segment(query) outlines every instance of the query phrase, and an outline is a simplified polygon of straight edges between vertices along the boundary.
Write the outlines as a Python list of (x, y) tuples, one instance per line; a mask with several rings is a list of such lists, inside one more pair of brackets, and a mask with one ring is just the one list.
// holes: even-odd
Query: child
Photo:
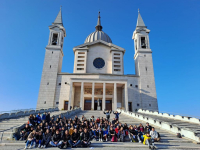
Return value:
[(118, 133), (118, 138), (120, 138), (120, 142), (124, 142), (125, 132), (123, 129), (123, 127), (121, 127)]
[[(28, 149), (27, 148), (30, 143), (29, 149), (32, 147), (35, 141), (35, 138), (36, 132), (34, 129), (29, 135), (27, 140), (26, 145), (24, 149)], [(34, 145), (34, 147), (35, 147), (35, 146)]]
[(61, 138), (61, 134), (60, 136), (59, 130), (56, 130), (56, 134), (53, 135), (52, 140), (51, 142), (50, 140), (50, 145), (55, 146), (53, 147), (57, 147), (61, 145), (62, 143)]
[(77, 130), (78, 129), (74, 129), (74, 131), (72, 135), (70, 140), (68, 140), (68, 142), (72, 149), (73, 148), (75, 147), (78, 146), (81, 141), (80, 140), (80, 135)]
[(115, 131), (111, 125), (110, 129), (109, 133), (110, 133), (111, 142), (117, 142), (116, 132)]
[(38, 148), (42, 147), (41, 146), (41, 142), (43, 138), (42, 133), (40, 130), (38, 134), (36, 134), (36, 144), (38, 144)]
[(103, 135), (104, 141), (107, 141), (108, 137), (108, 129), (105, 127), (103, 131)]
[(122, 112), (118, 113), (117, 110), (115, 113), (113, 110), (113, 114), (115, 114), (115, 120), (119, 120), (119, 114), (122, 114), (120, 113)]
[(44, 135), (43, 136), (43, 140), (42, 138), (41, 145), (42, 145), (41, 148), (46, 148), (48, 145), (51, 139), (51, 134), (49, 129), (46, 129), (46, 131)]
[(90, 139), (90, 135), (86, 127), (84, 130), (84, 133), (82, 135), (81, 140), (82, 138), (81, 145), (83, 147), (87, 147), (91, 144)]
[(143, 144), (145, 145), (146, 143), (149, 147), (149, 149), (151, 149), (151, 145), (150, 147), (151, 143), (153, 146), (152, 148), (155, 149), (154, 145), (154, 141), (151, 140), (151, 137), (149, 133), (145, 133), (147, 134), (143, 135), (144, 139)]

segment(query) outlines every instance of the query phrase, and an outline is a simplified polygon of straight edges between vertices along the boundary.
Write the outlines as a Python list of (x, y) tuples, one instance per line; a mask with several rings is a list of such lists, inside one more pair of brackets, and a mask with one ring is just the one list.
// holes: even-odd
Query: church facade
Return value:
[[(62, 20), (62, 12), (60, 10), (53, 24), (49, 26), (50, 32), (48, 43), (46, 49), (44, 62), (37, 105), (37, 108), (57, 107), (61, 110), (68, 110), (71, 108), (81, 107), (82, 110), (107, 110), (115, 110), (118, 108), (131, 111), (136, 111), (141, 108), (157, 111), (158, 107), (155, 84), (152, 57), (152, 53), (149, 42), (149, 34), (150, 30), (146, 27), (139, 11), (138, 14), (137, 25), (132, 37), (135, 47), (134, 46), (135, 52), (134, 58), (135, 62), (135, 74), (124, 75), (124, 59), (125, 49), (117, 45), (113, 44), (111, 39), (102, 29), (100, 17), (100, 11), (99, 14), (96, 29), (93, 33), (89, 34), (84, 43), (73, 48), (74, 56), (74, 69), (73, 73), (67, 73), (61, 72), (63, 56), (64, 56), (63, 51), (64, 38), (66, 37), (66, 32)], [(99, 104), (100, 108), (96, 108)]]

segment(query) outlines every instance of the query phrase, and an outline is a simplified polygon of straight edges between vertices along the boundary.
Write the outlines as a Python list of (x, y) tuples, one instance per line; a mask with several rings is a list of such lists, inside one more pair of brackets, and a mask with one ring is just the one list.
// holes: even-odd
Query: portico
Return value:
[(101, 110), (107, 110), (107, 109), (111, 110), (115, 110), (118, 108), (123, 108), (128, 111), (128, 96), (127, 85), (127, 81), (112, 81), (104, 80), (106, 81), (92, 80), (72, 79), (71, 82), (70, 87), (70, 91), (69, 100), (68, 110), (72, 105), (72, 108), (81, 107), (82, 110), (97, 110), (97, 101), (99, 98), (100, 102)]

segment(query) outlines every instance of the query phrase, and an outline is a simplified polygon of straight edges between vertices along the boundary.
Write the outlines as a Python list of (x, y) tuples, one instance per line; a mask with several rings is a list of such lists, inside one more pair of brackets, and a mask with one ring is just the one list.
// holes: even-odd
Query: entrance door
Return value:
[[(94, 102), (94, 110), (97, 110), (98, 103), (96, 99)], [(99, 100), (99, 103), (102, 111), (102, 100)]]
[(112, 110), (112, 100), (106, 100), (106, 110), (110, 110), (108, 111)]
[(84, 105), (84, 110), (91, 110), (91, 100), (85, 100)]
[(128, 105), (129, 111), (133, 112), (132, 111), (132, 102), (128, 102)]
[(68, 110), (68, 101), (64, 101), (64, 110)]

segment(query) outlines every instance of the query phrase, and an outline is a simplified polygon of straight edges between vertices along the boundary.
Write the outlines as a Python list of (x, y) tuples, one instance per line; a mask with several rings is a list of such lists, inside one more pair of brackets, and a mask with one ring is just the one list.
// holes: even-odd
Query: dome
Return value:
[(98, 40), (102, 40), (109, 43), (112, 43), (112, 40), (111, 39), (105, 32), (96, 30), (97, 31), (93, 32), (89, 35), (88, 36), (85, 41), (84, 43), (86, 43), (93, 42)]
[(88, 43), (93, 42), (98, 40), (102, 40), (109, 43), (112, 43), (112, 41), (110, 37), (104, 32), (102, 30), (103, 26), (102, 28), (101, 23), (100, 17), (101, 19), (100, 14), (100, 12), (99, 12), (97, 24), (95, 28), (96, 28), (96, 31), (92, 32), (86, 39), (84, 43)]

